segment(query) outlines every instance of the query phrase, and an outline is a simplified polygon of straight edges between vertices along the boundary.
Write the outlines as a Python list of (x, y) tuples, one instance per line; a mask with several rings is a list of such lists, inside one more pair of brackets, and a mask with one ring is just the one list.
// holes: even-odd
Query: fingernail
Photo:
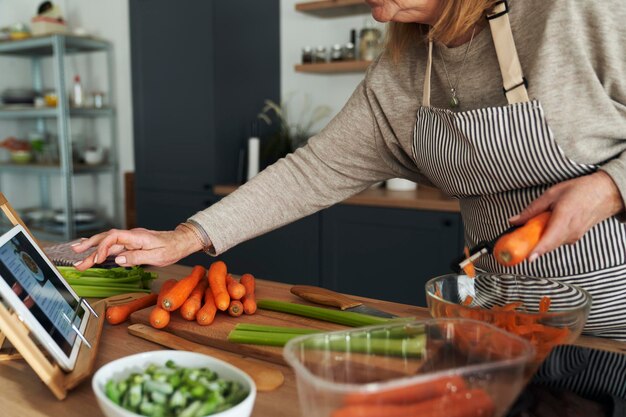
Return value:
[(535, 261), (539, 256), (539, 254), (535, 253), (533, 253), (529, 256), (528, 261), (530, 263), (531, 263)]
[(71, 246), (74, 247), (79, 245), (83, 242), (80, 241), (78, 242), (72, 243)]
[(127, 261), (125, 256), (119, 256), (115, 258), (115, 263), (119, 264), (117, 265), (126, 264)]
[(513, 216), (508, 219), (509, 222), (513, 222), (519, 219), (520, 217), (520, 215), (518, 214), (514, 216)]
[(94, 257), (94, 263), (98, 263), (98, 256), (97, 253)]
[(82, 259), (81, 261), (76, 261), (78, 262), (73, 263), (73, 266), (78, 266), (83, 263)]

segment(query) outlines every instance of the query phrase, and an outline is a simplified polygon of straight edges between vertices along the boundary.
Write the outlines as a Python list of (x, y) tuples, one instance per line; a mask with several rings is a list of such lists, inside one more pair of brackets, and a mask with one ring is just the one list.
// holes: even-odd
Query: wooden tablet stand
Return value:
[[(16, 313), (9, 311), (1, 301), (0, 303), (0, 348), (8, 341), (14, 349), (4, 352), (0, 351), (0, 361), (14, 359), (21, 356), (60, 401), (67, 396), (67, 392), (78, 385), (82, 381), (90, 376), (94, 367), (104, 320), (104, 311), (106, 307), (106, 299), (93, 305), (93, 309), (99, 317), (91, 316), (83, 333), (84, 337), (91, 342), (91, 349), (85, 343), (81, 344), (74, 368), (71, 372), (65, 372), (55, 363), (51, 361), (48, 356), (30, 336), (30, 331)], [(21, 224), (28, 234), (32, 236), (26, 226), (8, 202), (2, 193), (0, 193), (0, 208), (13, 225)]]

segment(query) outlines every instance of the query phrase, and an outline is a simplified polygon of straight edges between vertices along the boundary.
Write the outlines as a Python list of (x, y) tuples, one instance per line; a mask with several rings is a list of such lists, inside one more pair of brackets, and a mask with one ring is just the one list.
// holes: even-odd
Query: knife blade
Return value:
[(291, 293), (301, 298), (310, 302), (327, 306), (336, 307), (344, 311), (355, 312), (385, 318), (395, 318), (399, 316), (368, 306), (364, 305), (360, 301), (354, 300), (342, 294), (326, 289), (313, 286), (301, 285), (291, 286)]

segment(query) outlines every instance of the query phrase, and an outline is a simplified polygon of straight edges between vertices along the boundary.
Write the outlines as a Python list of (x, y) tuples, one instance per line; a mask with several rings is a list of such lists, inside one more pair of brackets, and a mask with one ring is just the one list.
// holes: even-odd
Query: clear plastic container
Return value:
[(457, 416), (451, 410), (473, 410), (462, 416), (485, 417), (499, 417), (505, 414), (525, 384), (525, 368), (534, 356), (534, 349), (530, 343), (487, 323), (465, 319), (435, 319), (409, 322), (395, 321), (389, 324), (343, 331), (302, 336), (288, 342), (284, 350), (285, 359), (295, 371), (302, 415), (309, 417), (337, 417), (361, 415), (443, 416)]

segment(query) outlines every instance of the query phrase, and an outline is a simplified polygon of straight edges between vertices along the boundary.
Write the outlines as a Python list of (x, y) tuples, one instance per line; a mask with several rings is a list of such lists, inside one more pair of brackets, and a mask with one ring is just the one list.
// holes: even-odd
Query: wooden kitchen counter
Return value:
[[(389, 190), (383, 187), (371, 188), (367, 189), (360, 193), (341, 202), (340, 204), (392, 208), (397, 208), (426, 210), (448, 212), (460, 212), (459, 202), (446, 196), (440, 191), (434, 188), (418, 185), (418, 189), (411, 191), (397, 191)], [(217, 185), (213, 187), (214, 194), (221, 196), (225, 196), (236, 190), (239, 187), (235, 185)]]
[[(10, 417), (34, 417), (53, 416), (76, 417), (103, 417), (91, 388), (91, 381), (87, 380), (69, 394), (65, 401), (58, 401), (23, 360), (0, 362), (0, 415)], [(292, 417), (300, 415), (297, 397), (294, 375), (288, 367), (272, 364), (283, 371), (285, 378), (284, 385), (272, 392), (258, 393), (253, 414), (256, 417)], [(139, 352), (163, 349), (161, 346), (127, 334), (127, 325), (110, 326), (105, 324), (101, 341), (96, 368), (116, 359)], [(428, 312), (423, 308), (375, 300), (369, 300), (359, 297), (353, 298), (366, 300), (369, 305), (403, 316), (414, 316), (420, 318), (429, 318)], [(580, 337), (578, 345), (626, 353), (626, 344), (605, 339)], [(160, 273), (160, 278), (179, 278), (188, 274), (190, 267), (175, 265), (163, 268), (152, 269)], [(259, 280), (257, 286), (264, 293), (272, 292), (289, 293), (289, 285), (267, 281)], [(301, 301), (293, 295), (293, 301)]]

